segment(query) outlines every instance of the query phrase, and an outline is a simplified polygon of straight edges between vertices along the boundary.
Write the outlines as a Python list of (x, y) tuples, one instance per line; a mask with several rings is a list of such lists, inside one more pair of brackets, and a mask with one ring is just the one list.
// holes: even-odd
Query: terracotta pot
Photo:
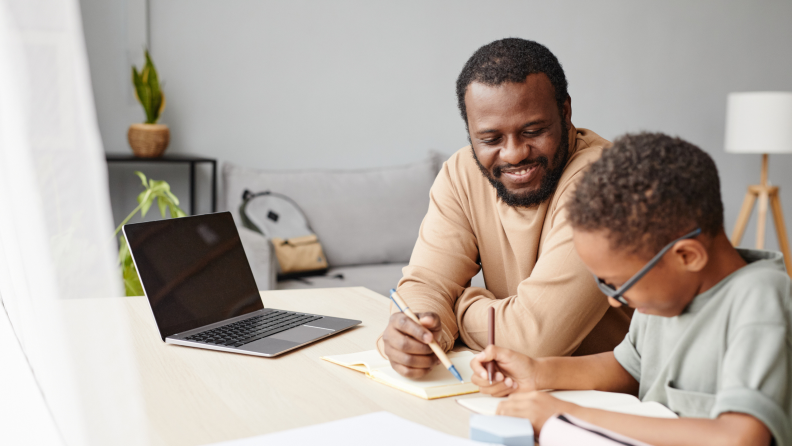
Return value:
[(129, 127), (128, 134), (128, 140), (133, 152), (135, 156), (148, 158), (159, 157), (163, 154), (169, 144), (170, 134), (168, 126), (163, 124), (148, 124), (140, 123), (138, 124), (133, 124)]

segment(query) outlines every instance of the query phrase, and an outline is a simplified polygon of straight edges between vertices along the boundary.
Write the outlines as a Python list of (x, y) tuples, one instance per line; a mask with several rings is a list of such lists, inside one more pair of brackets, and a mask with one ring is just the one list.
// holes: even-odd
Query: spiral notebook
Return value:
[(448, 357), (462, 377), (464, 382), (460, 383), (450, 372), (441, 365), (437, 365), (424, 377), (417, 379), (412, 379), (401, 376), (392, 368), (389, 361), (381, 356), (377, 350), (371, 350), (357, 353), (322, 357), (323, 360), (364, 373), (368, 377), (375, 381), (428, 400), (478, 392), (478, 387), (470, 382), (473, 373), (469, 363), (475, 354), (469, 351), (463, 352), (449, 352)]

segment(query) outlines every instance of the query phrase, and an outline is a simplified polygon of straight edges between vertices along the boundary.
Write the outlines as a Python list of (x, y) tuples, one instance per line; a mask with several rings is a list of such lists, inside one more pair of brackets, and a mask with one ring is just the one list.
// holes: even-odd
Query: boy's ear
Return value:
[(678, 265), (690, 272), (697, 272), (702, 270), (708, 262), (708, 253), (706, 248), (700, 241), (693, 239), (688, 239), (677, 242), (672, 249)]

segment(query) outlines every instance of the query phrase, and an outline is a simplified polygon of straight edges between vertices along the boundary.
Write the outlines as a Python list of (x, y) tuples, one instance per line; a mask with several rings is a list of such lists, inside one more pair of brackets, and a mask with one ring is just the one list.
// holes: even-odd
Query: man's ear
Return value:
[(568, 96), (564, 102), (563, 107), (563, 116), (565, 120), (567, 127), (571, 127), (572, 123), (571, 118), (572, 117), (571, 98), (572, 97)]
[(688, 239), (677, 242), (674, 246), (672, 250), (675, 259), (679, 266), (691, 272), (697, 272), (702, 270), (708, 262), (708, 253), (706, 248), (700, 241), (692, 239)]

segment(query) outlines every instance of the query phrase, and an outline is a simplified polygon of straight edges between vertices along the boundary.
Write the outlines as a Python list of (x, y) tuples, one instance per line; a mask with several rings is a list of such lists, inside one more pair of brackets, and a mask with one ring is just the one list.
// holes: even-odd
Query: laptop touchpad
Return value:
[(334, 330), (325, 329), (306, 326), (299, 326), (268, 337), (272, 339), (277, 339), (301, 343), (308, 342), (330, 334), (334, 332)]

